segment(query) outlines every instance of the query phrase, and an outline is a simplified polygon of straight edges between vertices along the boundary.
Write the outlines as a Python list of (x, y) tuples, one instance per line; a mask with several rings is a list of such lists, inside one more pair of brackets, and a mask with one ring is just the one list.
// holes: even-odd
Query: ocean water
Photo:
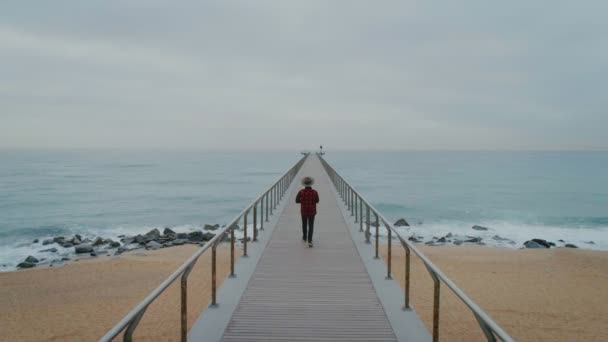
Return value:
[[(0, 150), (0, 271), (12, 269), (28, 255), (42, 256), (40, 244), (33, 244), (31, 240), (74, 235), (111, 237), (144, 233), (153, 228), (171, 227), (177, 231), (189, 231), (207, 223), (225, 223), (238, 213), (301, 157), (300, 152), (212, 152), (192, 150), (164, 151), (26, 151)], [(608, 249), (608, 152), (444, 152), (330, 151), (325, 158), (392, 221), (404, 216), (413, 226), (403, 231), (429, 237), (448, 234), (482, 236), (486, 242), (496, 235), (514, 240), (517, 244), (504, 247), (518, 247), (529, 238), (562, 239), (588, 249)], [(471, 225), (482, 225), (491, 228), (486, 232), (472, 231)]]
[[(337, 152), (328, 154), (326, 159), (389, 219), (406, 218), (413, 227), (405, 229), (406, 233), (429, 237), (440, 237), (450, 233), (462, 236), (466, 235), (483, 237), (486, 243), (507, 247), (521, 248), (523, 242), (532, 238), (540, 238), (556, 242), (560, 239), (586, 249), (608, 249), (608, 152), (395, 152), (377, 151), (373, 152)], [(492, 240), (494, 234), (513, 240), (516, 244)], [(473, 224), (490, 228), (485, 232), (472, 230)]]
[(228, 222), (275, 181), (302, 156), (296, 152), (225, 152), (185, 151), (80, 151), (0, 151), (0, 271), (12, 269), (27, 256), (49, 257), (38, 250), (55, 247), (62, 253), (63, 249), (54, 244), (43, 247), (39, 244), (32, 244), (32, 240), (61, 236), (72, 236), (77, 233), (89, 237), (115, 238), (119, 235), (133, 235), (146, 232), (154, 228), (170, 227), (178, 232), (189, 231), (202, 225)]

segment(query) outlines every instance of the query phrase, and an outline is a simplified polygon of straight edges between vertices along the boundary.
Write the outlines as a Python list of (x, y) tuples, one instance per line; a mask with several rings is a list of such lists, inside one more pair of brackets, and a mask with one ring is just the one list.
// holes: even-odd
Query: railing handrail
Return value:
[(426, 268), (445, 283), (473, 312), (481, 320), (503, 341), (514, 341), (487, 313), (486, 313), (471, 299), (450, 279), (430, 260), (409, 241), (401, 236), (400, 232), (384, 217), (381, 212), (377, 209), (359, 192), (326, 161), (322, 156), (317, 153), (320, 160), (336, 174), (369, 208), (384, 224), (386, 228), (395, 233), (402, 244), (414, 252), (423, 262)]
[[(286, 180), (286, 177), (290, 176), (289, 181), (293, 180), (299, 169), (309, 154), (307, 154), (302, 157), (285, 173), (275, 182), (257, 197), (244, 209), (227, 224), (218, 231), (213, 238), (208, 241), (199, 249), (186, 261), (128, 313), (113, 327), (103, 336), (101, 337), (99, 341), (109, 342), (117, 336), (134, 322), (137, 324), (150, 304), (172, 284), (176, 281), (179, 276), (188, 274), (200, 256), (206, 252), (211, 247), (215, 248), (228, 231), (236, 226), (242, 217), (246, 217), (250, 210), (263, 201), (265, 196), (268, 202), (268, 196), (271, 191), (276, 190), (282, 181)], [(286, 183), (283, 190), (287, 189), (290, 183)], [(130, 340), (130, 336), (125, 338), (125, 340)], [(247, 228), (245, 223), (245, 230)]]

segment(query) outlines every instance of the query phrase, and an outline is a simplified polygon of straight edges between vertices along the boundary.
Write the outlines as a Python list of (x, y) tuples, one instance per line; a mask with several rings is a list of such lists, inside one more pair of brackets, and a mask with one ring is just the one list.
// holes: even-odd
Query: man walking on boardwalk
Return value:
[(302, 182), (305, 188), (299, 191), (296, 197), (296, 203), (301, 203), (302, 231), (303, 235), (302, 238), (304, 242), (308, 242), (308, 247), (313, 247), (313, 241), (314, 221), (316, 213), (316, 205), (319, 201), (319, 197), (317, 191), (311, 188), (315, 180), (311, 177), (303, 177)]

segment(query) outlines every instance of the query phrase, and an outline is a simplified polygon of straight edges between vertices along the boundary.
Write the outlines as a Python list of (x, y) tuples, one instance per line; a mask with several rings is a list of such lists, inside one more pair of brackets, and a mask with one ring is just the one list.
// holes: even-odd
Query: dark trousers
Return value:
[(307, 242), (312, 242), (313, 235), (314, 229), (314, 222), (315, 216), (302, 216), (302, 227), (303, 239), (309, 241)]

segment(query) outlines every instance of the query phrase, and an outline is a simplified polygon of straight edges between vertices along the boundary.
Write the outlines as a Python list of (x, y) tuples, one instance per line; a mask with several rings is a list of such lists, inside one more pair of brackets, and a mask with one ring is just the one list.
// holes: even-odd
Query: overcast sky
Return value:
[(553, 0), (471, 1), (225, 1), (78, 1), (47, 1), (3, 1), (0, 5), (0, 148), (127, 147), (297, 149), (324, 145), (328, 148), (455, 149), (608, 149), (608, 1), (565, 1)]

